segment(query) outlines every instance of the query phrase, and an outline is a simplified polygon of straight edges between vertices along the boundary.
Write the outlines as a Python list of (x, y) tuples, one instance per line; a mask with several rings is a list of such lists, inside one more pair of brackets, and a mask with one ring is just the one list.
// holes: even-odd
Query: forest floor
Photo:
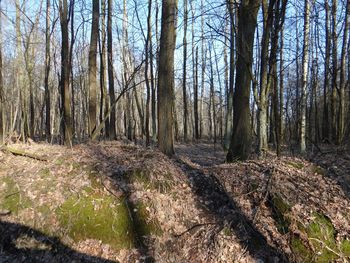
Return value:
[(278, 158), (271, 152), (265, 159), (225, 164), (225, 154), (219, 145), (204, 143), (176, 145), (176, 156), (170, 159), (154, 149), (118, 142), (101, 142), (76, 145), (72, 148), (38, 143), (9, 145), (7, 150), (18, 150), (26, 156), (12, 154), (4, 148), (0, 151), (0, 262), (318, 262), (350, 262), (350, 148), (324, 147), (304, 158), (288, 155)]

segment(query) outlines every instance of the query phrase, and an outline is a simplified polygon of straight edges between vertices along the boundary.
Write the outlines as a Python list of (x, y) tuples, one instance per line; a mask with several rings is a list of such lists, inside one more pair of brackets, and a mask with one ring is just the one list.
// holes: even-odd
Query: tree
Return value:
[[(107, 67), (106, 64), (106, 22), (105, 24), (106, 16), (106, 0), (101, 0), (101, 28), (100, 32), (101, 32), (99, 41), (100, 59), (100, 92), (101, 96), (100, 103), (100, 114), (99, 118), (100, 124), (102, 121), (104, 116), (108, 112), (108, 108), (109, 104), (108, 99), (106, 72)], [(105, 125), (105, 137), (108, 138), (109, 136), (109, 119), (107, 119)]]
[(97, 100), (97, 65), (96, 61), (97, 53), (97, 44), (99, 31), (99, 0), (93, 0), (92, 3), (93, 4), (91, 34), (89, 53), (89, 89), (90, 93), (89, 100), (89, 134), (92, 135), (96, 126), (96, 122)]
[(234, 83), (235, 61), (235, 54), (234, 50), (235, 46), (235, 18), (234, 1), (230, 0), (226, 2), (229, 13), (230, 19), (230, 50), (229, 73), (229, 77), (227, 91), (226, 90), (227, 96), (226, 100), (227, 102), (227, 109), (225, 123), (224, 148), (224, 149), (228, 149), (230, 144), (231, 136), (232, 138), (233, 118), (233, 103)]
[(46, 19), (45, 40), (45, 78), (44, 82), (45, 96), (45, 117), (46, 115), (45, 124), (45, 134), (48, 142), (51, 138), (51, 120), (50, 116), (51, 116), (50, 94), (49, 84), (50, 64), (51, 63), (50, 56), (50, 1), (52, 0), (47, 0), (46, 3)]
[(238, 27), (236, 37), (237, 53), (238, 55), (236, 67), (236, 75), (234, 101), (233, 107), (234, 109), (233, 128), (231, 141), (227, 156), (227, 161), (232, 162), (236, 160), (242, 160), (247, 159), (250, 153), (251, 143), (250, 107), (250, 89), (252, 80), (252, 76), (251, 72), (252, 68), (254, 36), (257, 22), (257, 16), (261, 0), (252, 0), (250, 1), (243, 1), (239, 4), (238, 11)]
[(275, 6), (275, 0), (270, 0), (268, 4), (266, 0), (262, 0), (263, 18), (263, 33), (261, 43), (261, 51), (260, 74), (260, 84), (259, 95), (255, 95), (258, 108), (258, 123), (257, 127), (258, 139), (258, 147), (257, 151), (259, 156), (263, 156), (266, 151), (268, 147), (267, 124), (268, 100), (269, 95), (271, 86), (269, 82), (268, 68), (269, 54), (269, 46), (271, 33), (273, 22), (273, 10)]
[(339, 90), (339, 102), (338, 125), (338, 129), (337, 144), (341, 144), (343, 140), (345, 132), (345, 91), (347, 83), (346, 82), (346, 60), (348, 44), (348, 33), (350, 26), (350, 1), (348, 0), (346, 2), (345, 20), (345, 24), (343, 36), (343, 39), (341, 55), (340, 75)]
[(145, 123), (146, 141), (146, 143), (147, 147), (150, 143), (149, 123), (150, 117), (150, 109), (151, 89), (153, 89), (153, 82), (152, 78), (153, 72), (151, 68), (151, 80), (150, 82), (149, 75), (149, 66), (153, 67), (152, 62), (149, 60), (152, 60), (152, 48), (151, 44), (152, 34), (151, 29), (152, 31), (151, 18), (152, 4), (152, 0), (149, 0), (148, 4), (147, 25), (147, 36), (145, 42), (145, 49), (146, 53), (145, 60), (145, 76), (147, 93), (146, 106), (146, 119)]
[(323, 140), (329, 140), (329, 126), (330, 128), (329, 121), (329, 116), (328, 101), (327, 97), (329, 85), (330, 61), (330, 32), (329, 27), (330, 29), (329, 20), (329, 5), (327, 0), (326, 0), (324, 6), (325, 4), (325, 59), (324, 79), (323, 84), (324, 85), (323, 90), (323, 115), (322, 130), (322, 134)]
[(62, 125), (64, 140), (64, 144), (70, 146), (72, 145), (72, 124), (71, 105), (69, 93), (69, 84), (70, 68), (71, 66), (69, 58), (69, 41), (68, 24), (69, 20), (68, 7), (67, 0), (59, 0), (59, 8), (61, 28), (62, 39), (61, 58), (61, 78), (60, 82), (61, 90), (61, 98), (63, 107), (62, 120)]
[(113, 50), (112, 43), (113, 39), (112, 32), (112, 12), (113, 8), (112, 4), (112, 0), (108, 0), (108, 4), (107, 25), (107, 43), (108, 65), (108, 81), (109, 85), (110, 107), (110, 111), (111, 109), (109, 124), (109, 133), (110, 139), (116, 139), (116, 113), (114, 105), (113, 107), (111, 106), (115, 104), (114, 78), (113, 65)]
[[(4, 131), (4, 122), (3, 118), (4, 110), (4, 101), (3, 82), (3, 70), (2, 51), (2, 37), (0, 40), (0, 145), (4, 143), (4, 136), (5, 138)], [(1, 2), (0, 0), (0, 35), (2, 31), (1, 15), (2, 11)]]
[(187, 0), (184, 0), (184, 26), (183, 47), (183, 78), (182, 82), (183, 96), (183, 120), (184, 118), (183, 127), (184, 139), (185, 143), (187, 141), (188, 125), (187, 123), (188, 119), (187, 98), (187, 93), (186, 89), (187, 89), (186, 85), (187, 77), (187, 35), (188, 15), (188, 9)]
[(173, 137), (173, 122), (174, 78), (174, 54), (176, 38), (175, 24), (177, 13), (177, 0), (163, 0), (162, 10), (161, 27), (160, 47), (159, 54), (158, 91), (158, 145), (160, 150), (167, 155), (170, 156), (174, 154)]
[(301, 99), (301, 115), (300, 138), (300, 152), (305, 154), (306, 150), (306, 94), (308, 75), (308, 56), (309, 42), (310, 20), (310, 5), (309, 0), (305, 0), (304, 5), (304, 18), (303, 41), (303, 46), (302, 69), (302, 76)]

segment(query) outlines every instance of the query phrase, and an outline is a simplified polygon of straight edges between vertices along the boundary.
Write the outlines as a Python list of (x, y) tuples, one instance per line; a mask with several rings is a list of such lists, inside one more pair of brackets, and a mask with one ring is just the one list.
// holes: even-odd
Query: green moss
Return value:
[(350, 241), (348, 240), (344, 240), (341, 244), (340, 248), (343, 253), (344, 256), (349, 257), (350, 257)]
[(288, 161), (287, 164), (292, 167), (297, 169), (301, 169), (304, 168), (304, 164), (301, 162), (296, 162)]
[(161, 235), (162, 233), (159, 222), (155, 220), (149, 220), (149, 213), (146, 208), (146, 205), (138, 201), (133, 210), (133, 215), (135, 227), (135, 230), (138, 236), (145, 236), (153, 234), (156, 235)]
[(76, 241), (88, 239), (96, 239), (108, 244), (117, 249), (126, 248), (130, 248), (134, 246), (135, 235), (133, 229), (132, 222), (127, 204), (124, 199), (116, 200), (112, 196), (107, 196), (97, 192), (90, 192), (89, 195), (83, 196), (74, 196), (68, 199), (62, 206), (56, 210), (60, 224), (67, 230), (67, 234), (74, 240)]
[(289, 231), (289, 227), (291, 223), (288, 213), (290, 212), (291, 208), (290, 204), (283, 200), (283, 198), (277, 194), (276, 194), (269, 196), (270, 205), (271, 203), (273, 213), (272, 214), (277, 224), (277, 228), (279, 232), (285, 234)]
[(293, 236), (291, 239), (291, 243), (290, 244), (293, 254), (298, 262), (313, 262), (313, 254), (311, 250), (307, 247), (305, 245), (302, 240), (298, 237), (297, 236)]
[(39, 174), (42, 179), (46, 178), (50, 176), (50, 169), (48, 168), (43, 168), (43, 169), (39, 171)]
[(337, 254), (346, 256), (350, 256), (350, 242), (347, 240), (342, 241), (339, 246), (336, 241), (335, 237), (336, 233), (334, 227), (329, 219), (325, 216), (319, 213), (313, 213), (313, 220), (308, 226), (304, 227), (299, 226), (299, 230), (307, 235), (310, 248), (306, 247), (301, 240), (297, 237), (293, 237), (291, 241), (291, 247), (294, 254), (300, 261), (305, 262), (333, 262), (340, 258)]
[(325, 175), (326, 173), (325, 169), (322, 168), (322, 167), (315, 165), (313, 165), (312, 168), (312, 172), (315, 173), (322, 175)]
[(232, 236), (233, 234), (232, 230), (228, 227), (224, 227), (222, 231), (224, 236)]
[(16, 214), (18, 214), (19, 210), (33, 206), (31, 200), (22, 193), (21, 192), (15, 181), (9, 176), (5, 176), (5, 177), (0, 178), (0, 184), (1, 188), (0, 195), (0, 209), (7, 210), (11, 211), (11, 213)]
[(65, 164), (66, 160), (64, 157), (61, 157), (57, 158), (54, 162), (55, 165), (61, 165)]
[(149, 171), (140, 169), (136, 169), (131, 172), (130, 172), (126, 175), (132, 184), (134, 181), (143, 185), (145, 189), (149, 189), (156, 190), (162, 193), (168, 192), (171, 188), (170, 182), (172, 177), (170, 173), (166, 172), (163, 174), (161, 179), (157, 179), (151, 178)]

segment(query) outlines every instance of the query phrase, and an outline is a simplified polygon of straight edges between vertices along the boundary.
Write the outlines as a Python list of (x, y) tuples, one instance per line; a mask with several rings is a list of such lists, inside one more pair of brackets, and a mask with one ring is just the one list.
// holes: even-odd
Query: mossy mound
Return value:
[[(297, 235), (293, 233), (290, 242), (290, 246), (293, 253), (293, 256), (297, 262), (315, 262), (319, 263), (328, 262), (333, 262), (342, 258), (350, 257), (350, 241), (346, 240), (341, 241), (337, 241), (335, 228), (329, 218), (320, 213), (313, 213), (311, 223), (304, 225), (298, 222), (292, 224), (296, 224), (299, 234)], [(275, 220), (278, 231), (283, 234), (287, 234), (291, 228), (292, 221), (291, 208), (293, 206), (278, 194), (271, 194), (269, 197), (269, 203), (272, 209), (272, 215)]]
[(73, 240), (77, 241), (89, 239), (96, 239), (108, 244), (117, 249), (133, 247), (135, 238), (132, 223), (126, 202), (124, 199), (116, 200), (112, 196), (107, 196), (101, 193), (90, 190), (88, 194), (81, 196), (73, 196), (63, 203), (62, 206), (57, 209), (57, 215), (62, 226), (66, 229), (67, 233)]
[(306, 235), (307, 239), (307, 243), (297, 236), (293, 236), (291, 240), (291, 248), (298, 262), (316, 262), (320, 263), (327, 262), (333, 262), (341, 258), (350, 257), (350, 241), (346, 240), (339, 242), (336, 241), (336, 232), (330, 220), (325, 216), (319, 213), (313, 213), (313, 220), (306, 226), (298, 225), (299, 230)]
[(0, 177), (0, 210), (7, 210), (14, 214), (18, 214), (19, 210), (31, 207), (32, 203), (31, 200), (22, 193), (21, 192), (18, 185), (16, 183), (12, 178), (8, 176), (3, 176), (5, 177)]

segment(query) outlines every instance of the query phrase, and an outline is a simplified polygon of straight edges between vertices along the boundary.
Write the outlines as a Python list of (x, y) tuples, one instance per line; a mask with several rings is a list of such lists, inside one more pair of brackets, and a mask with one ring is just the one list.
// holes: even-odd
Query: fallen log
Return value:
[(0, 146), (0, 149), (1, 151), (10, 153), (14, 155), (22, 156), (30, 158), (41, 161), (49, 161), (45, 157), (37, 155), (33, 153), (26, 152), (25, 150), (17, 149), (11, 147), (5, 146)]

